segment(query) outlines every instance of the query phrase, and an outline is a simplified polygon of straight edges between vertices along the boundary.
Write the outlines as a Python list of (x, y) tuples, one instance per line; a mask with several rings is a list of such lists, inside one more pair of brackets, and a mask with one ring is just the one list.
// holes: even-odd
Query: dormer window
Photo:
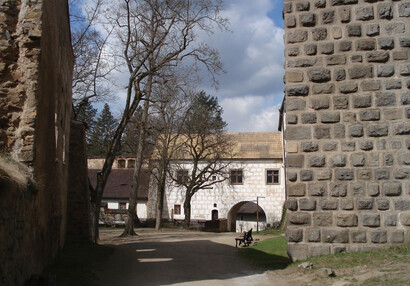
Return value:
[(117, 164), (118, 168), (125, 168), (125, 163), (126, 163), (124, 159), (121, 159), (117, 161)]

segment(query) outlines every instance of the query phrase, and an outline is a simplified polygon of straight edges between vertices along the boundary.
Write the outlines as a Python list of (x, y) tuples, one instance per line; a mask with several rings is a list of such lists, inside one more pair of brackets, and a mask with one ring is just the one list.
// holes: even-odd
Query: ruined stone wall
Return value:
[(286, 145), (288, 229), (286, 235), (289, 244), (288, 251), (293, 260), (323, 254), (370, 249), (400, 244), (409, 240), (410, 212), (410, 90), (410, 1), (344, 0), (314, 0), (308, 1), (284, 0), (285, 50), (286, 63), (285, 88), (286, 123), (285, 134)]
[(0, 189), (0, 201), (1, 205), (0, 220), (0, 285), (20, 285), (33, 274), (41, 272), (43, 268), (55, 255), (64, 242), (66, 225), (67, 201), (68, 150), (71, 107), (71, 85), (73, 57), (70, 41), (67, 0), (58, 1), (26, 0), (16, 1), (0, 0), (0, 155), (21, 163), (28, 167), (28, 176), (33, 178), (27, 186), (8, 185)]

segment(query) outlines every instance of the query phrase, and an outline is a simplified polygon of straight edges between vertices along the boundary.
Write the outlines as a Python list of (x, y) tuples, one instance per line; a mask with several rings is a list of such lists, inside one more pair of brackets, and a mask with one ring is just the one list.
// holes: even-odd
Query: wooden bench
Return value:
[(239, 247), (243, 242), (244, 246), (249, 246), (253, 240), (252, 234), (252, 230), (251, 228), (248, 232), (244, 232), (242, 236), (235, 238), (236, 244), (236, 248), (238, 245), (238, 241), (239, 243)]

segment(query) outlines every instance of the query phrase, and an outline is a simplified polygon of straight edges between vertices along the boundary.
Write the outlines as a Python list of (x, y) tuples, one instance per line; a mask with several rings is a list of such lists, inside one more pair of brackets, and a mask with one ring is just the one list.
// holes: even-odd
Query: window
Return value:
[(267, 184), (279, 184), (279, 170), (267, 170), (266, 181)]
[(180, 215), (181, 213), (181, 205), (177, 204), (175, 204), (174, 207), (174, 214), (176, 215)]
[(133, 159), (127, 161), (127, 168), (135, 168), (135, 160), (131, 160)]
[(183, 184), (188, 182), (188, 170), (177, 170), (176, 177), (176, 182), (179, 184)]
[(230, 180), (231, 184), (243, 184), (243, 171), (241, 170), (231, 170), (230, 173)]
[(119, 205), (119, 209), (125, 210), (126, 208), (126, 203), (124, 202), (120, 202)]
[(117, 165), (118, 163), (118, 168), (125, 168), (125, 160), (121, 159), (122, 160), (118, 160)]
[(216, 181), (216, 177), (217, 179), (216, 175), (213, 175), (211, 178), (212, 181)]

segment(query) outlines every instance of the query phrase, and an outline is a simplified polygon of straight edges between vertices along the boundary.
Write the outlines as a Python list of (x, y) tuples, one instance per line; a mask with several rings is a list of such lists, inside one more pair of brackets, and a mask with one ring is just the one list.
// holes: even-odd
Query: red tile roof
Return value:
[[(131, 190), (132, 180), (134, 169), (112, 169), (107, 181), (103, 194), (103, 198), (108, 199), (128, 199)], [(150, 176), (150, 171), (147, 169), (141, 169), (141, 183), (139, 184), (137, 197), (140, 199), (147, 199), (148, 197)], [(91, 184), (94, 188), (96, 186), (97, 174), (98, 169), (89, 169), (88, 172)]]

